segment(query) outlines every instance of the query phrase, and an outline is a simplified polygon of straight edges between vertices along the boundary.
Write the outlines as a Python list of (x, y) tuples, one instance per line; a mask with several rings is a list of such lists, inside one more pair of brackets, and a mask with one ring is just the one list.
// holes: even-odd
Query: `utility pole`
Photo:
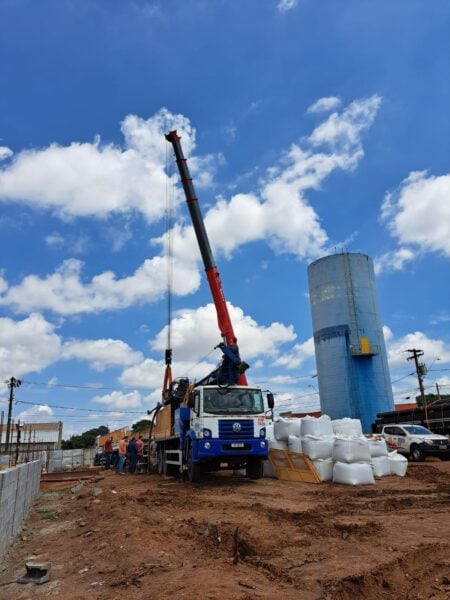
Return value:
[(10, 440), (10, 436), (12, 437), (11, 425), (12, 415), (12, 407), (14, 395), (14, 388), (20, 387), (21, 381), (11, 376), (10, 380), (6, 380), (5, 382), (8, 386), (10, 390), (7, 426), (6, 435), (5, 452), (9, 451)]
[(17, 465), (19, 458), (20, 446), (20, 442), (22, 427), (23, 427), (20, 423), (20, 419), (16, 424), (16, 442), (15, 461), (15, 465)]
[(416, 348), (405, 350), (413, 355), (407, 357), (407, 360), (414, 360), (418, 379), (422, 405), (425, 408), (426, 403), (423, 382), (423, 378), (426, 373), (426, 365), (423, 363), (419, 363), (418, 358), (424, 355), (424, 351)]
[(440, 389), (438, 383), (436, 382), (435, 384), (437, 393), (437, 398), (439, 402), (441, 399), (440, 393)]

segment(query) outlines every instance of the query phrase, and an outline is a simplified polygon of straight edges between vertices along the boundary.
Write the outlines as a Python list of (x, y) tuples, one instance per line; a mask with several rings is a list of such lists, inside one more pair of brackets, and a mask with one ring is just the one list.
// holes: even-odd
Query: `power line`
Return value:
[(97, 409), (93, 409), (77, 407), (70, 407), (45, 403), (38, 403), (19, 400), (15, 400), (16, 403), (18, 403), (36, 406), (47, 406), (52, 408), (56, 408), (68, 410), (83, 411), (98, 413), (115, 413), (119, 412), (125, 414), (137, 414), (141, 415), (146, 410), (144, 409), (138, 412), (136, 411), (123, 411), (119, 409), (113, 410)]
[(64, 388), (83, 389), (96, 390), (119, 391), (136, 391), (131, 388), (116, 388), (101, 386), (91, 385), (93, 386), (83, 386), (71, 384), (58, 383), (40, 382), (26, 380), (22, 380), (22, 383), (25, 383), (35, 385), (50, 387), (59, 387)]

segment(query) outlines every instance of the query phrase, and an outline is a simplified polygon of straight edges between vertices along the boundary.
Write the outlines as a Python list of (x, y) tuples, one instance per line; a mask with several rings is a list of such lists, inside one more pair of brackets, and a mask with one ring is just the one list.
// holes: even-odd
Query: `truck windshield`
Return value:
[(203, 411), (211, 414), (258, 414), (264, 412), (264, 406), (261, 391), (254, 389), (232, 389), (228, 388), (223, 390), (213, 389), (205, 389), (204, 392)]
[(403, 428), (408, 434), (415, 435), (428, 435), (432, 434), (432, 432), (426, 428), (422, 426), (416, 425), (404, 425)]

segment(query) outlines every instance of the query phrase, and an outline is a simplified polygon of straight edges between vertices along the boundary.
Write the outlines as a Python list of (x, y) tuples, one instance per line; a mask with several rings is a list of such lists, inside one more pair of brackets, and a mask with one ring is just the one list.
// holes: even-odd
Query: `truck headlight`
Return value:
[(205, 442), (204, 444), (204, 448), (207, 450), (209, 450), (211, 447), (211, 443), (209, 442)]
[(266, 428), (264, 427), (262, 427), (259, 434), (261, 438), (265, 438), (266, 436)]
[(266, 443), (265, 441), (261, 441), (260, 444), (261, 448), (265, 448), (266, 447)]
[(211, 430), (204, 428), (203, 431), (203, 437), (208, 438), (210, 438), (212, 434), (211, 435)]

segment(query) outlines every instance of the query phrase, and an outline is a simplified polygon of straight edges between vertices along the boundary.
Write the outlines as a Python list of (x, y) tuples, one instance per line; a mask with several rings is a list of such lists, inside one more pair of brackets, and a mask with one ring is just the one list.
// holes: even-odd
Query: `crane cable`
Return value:
[(168, 397), (170, 387), (172, 383), (172, 374), (171, 370), (172, 356), (171, 340), (172, 314), (173, 269), (173, 216), (174, 194), (174, 182), (172, 176), (172, 172), (173, 162), (169, 153), (169, 146), (166, 142), (165, 147), (165, 159), (166, 187), (165, 191), (166, 205), (166, 209), (165, 213), (166, 219), (166, 239), (165, 237), (166, 253), (167, 287), (167, 341), (165, 353), (165, 362), (166, 366), (162, 394), (164, 399)]

